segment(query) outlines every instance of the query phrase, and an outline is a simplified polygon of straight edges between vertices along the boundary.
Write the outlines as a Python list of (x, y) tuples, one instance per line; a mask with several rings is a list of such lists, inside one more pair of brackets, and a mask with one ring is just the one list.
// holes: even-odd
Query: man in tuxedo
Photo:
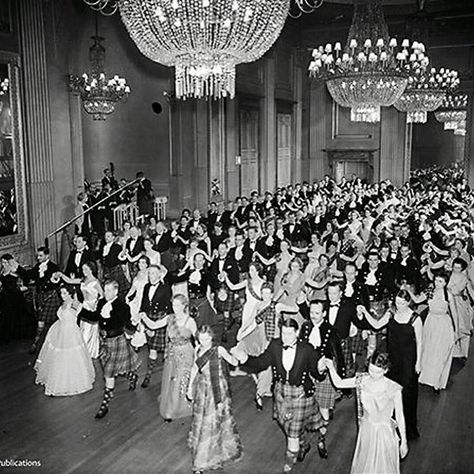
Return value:
[(244, 211), (244, 217), (248, 220), (251, 211), (252, 212), (253, 211), (258, 217), (263, 218), (263, 212), (261, 204), (259, 202), (259, 195), (257, 191), (253, 191), (251, 194), (250, 201), (248, 205), (246, 207)]
[(339, 337), (344, 360), (344, 367), (341, 372), (345, 378), (354, 376), (354, 362), (351, 336), (356, 336), (358, 325), (362, 328), (361, 321), (357, 316), (356, 304), (354, 299), (347, 298), (343, 298), (342, 288), (340, 282), (331, 282), (328, 286), (327, 292), (328, 294), (328, 301), (325, 308), (328, 315), (328, 322), (334, 327), (336, 332)]
[(75, 249), (70, 252), (65, 270), (65, 274), (70, 277), (75, 278), (83, 278), (82, 265), (85, 263), (94, 260), (94, 256), (92, 251), (88, 247), (88, 245), (85, 237), (81, 235), (77, 235), (75, 239)]
[(231, 283), (235, 284), (239, 283), (240, 277), (239, 269), (238, 265), (233, 258), (229, 256), (229, 249), (227, 243), (223, 242), (218, 246), (217, 255), (212, 262), (209, 270), (212, 277), (213, 285), (213, 289), (216, 290), (225, 282), (225, 277), (224, 273), (226, 273)]
[(396, 263), (396, 282), (399, 287), (405, 283), (411, 286), (416, 294), (419, 292), (420, 272), (420, 266), (417, 260), (413, 256), (409, 244), (404, 242), (400, 248), (400, 259)]
[(193, 217), (189, 220), (188, 225), (189, 230), (191, 234), (195, 234), (197, 230), (197, 227), (202, 224), (207, 227), (207, 221), (202, 215), (201, 217), (201, 213), (199, 209), (195, 209), (193, 212)]
[(19, 264), (13, 259), (12, 266), (12, 271), (20, 276), (25, 284), (31, 281), (36, 286), (35, 299), (36, 314), (38, 322), (37, 329), (34, 341), (30, 349), (30, 354), (34, 354), (38, 349), (43, 336), (46, 334), (49, 328), (57, 319), (57, 312), (61, 304), (61, 300), (58, 291), (58, 284), (51, 281), (54, 274), (59, 271), (58, 266), (50, 260), (49, 248), (44, 247), (39, 247), (37, 251), (37, 264), (31, 269), (27, 270), (19, 266)]
[[(171, 310), (171, 286), (164, 280), (167, 272), (163, 266), (159, 266), (151, 265), (148, 270), (149, 281), (144, 287), (140, 309), (140, 313), (144, 313), (147, 317), (153, 321), (157, 321), (163, 319)], [(147, 343), (149, 350), (149, 355), (147, 367), (147, 371), (141, 386), (145, 389), (150, 383), (153, 369), (156, 365), (158, 356), (158, 352), (164, 352), (165, 346), (166, 328), (162, 328), (154, 330), (148, 327), (146, 330)]]
[(238, 266), (241, 276), (245, 276), (248, 272), (250, 263), (252, 259), (252, 251), (249, 246), (245, 246), (245, 238), (243, 233), (239, 231), (236, 235), (235, 240), (236, 246), (229, 251), (229, 257), (235, 261)]
[[(130, 230), (130, 236), (126, 243), (126, 250), (128, 257), (133, 259), (144, 251), (144, 240), (140, 233), (139, 229), (135, 226), (132, 226)], [(138, 270), (138, 266), (136, 262), (130, 262), (129, 264), (130, 274), (132, 278), (137, 274)]]
[(140, 171), (136, 174), (136, 178), (140, 180), (137, 189), (137, 205), (141, 216), (146, 216), (150, 215), (153, 211), (153, 204), (154, 196), (152, 187), (150, 179), (145, 178), (144, 173)]
[(104, 169), (104, 175), (101, 181), (102, 186), (105, 187), (105, 185), (108, 185), (110, 189), (114, 191), (118, 189), (118, 184), (116, 180), (112, 175), (111, 171), (109, 168), (105, 168), (107, 169)]
[(288, 223), (283, 226), (284, 237), (290, 241), (292, 245), (296, 246), (307, 245), (310, 241), (310, 234), (308, 229), (300, 222), (296, 222), (296, 215), (293, 211), (288, 214)]

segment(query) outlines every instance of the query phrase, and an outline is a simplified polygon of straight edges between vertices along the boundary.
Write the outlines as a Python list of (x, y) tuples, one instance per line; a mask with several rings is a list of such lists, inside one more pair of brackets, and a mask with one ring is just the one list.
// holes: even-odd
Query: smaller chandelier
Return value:
[(80, 95), (84, 109), (88, 114), (92, 115), (94, 120), (105, 120), (107, 116), (114, 112), (117, 103), (126, 100), (130, 92), (130, 88), (125, 79), (115, 75), (111, 78), (107, 78), (104, 70), (105, 54), (105, 49), (101, 42), (105, 39), (98, 35), (97, 26), (96, 22), (96, 35), (92, 37), (93, 43), (89, 51), (89, 57), (91, 65), (91, 74), (84, 73), (80, 76), (69, 75), (69, 86), (72, 93)]
[(351, 120), (356, 121), (380, 122), (380, 106), (391, 106), (401, 96), (407, 85), (409, 71), (414, 68), (425, 66), (429, 60), (424, 53), (425, 49), (423, 43), (413, 42), (409, 53), (409, 40), (404, 40), (400, 49), (396, 39), (392, 38), (388, 43), (381, 38), (374, 45), (369, 38), (361, 46), (355, 38), (351, 40), (346, 51), (342, 52), (341, 43), (329, 44), (319, 47), (313, 51), (313, 60), (309, 66), (310, 76), (325, 81), (332, 97), (341, 106), (351, 108)]
[(323, 4), (324, 0), (293, 0), (291, 4), (289, 12), (289, 16), (294, 19), (298, 19), (304, 14), (310, 14), (316, 11)]
[(426, 123), (427, 119), (427, 113), (434, 111), (442, 105), (443, 100), (448, 92), (452, 92), (459, 84), (458, 74), (457, 71), (441, 68), (439, 71), (432, 67), (429, 71), (422, 68), (415, 70), (409, 78), (407, 87), (405, 91), (394, 105), (397, 110), (407, 113), (407, 123)]
[(0, 96), (8, 94), (9, 86), (9, 80), (10, 79), (6, 78), (0, 82)]
[(465, 94), (458, 94), (456, 95), (449, 95), (445, 97), (441, 106), (435, 113), (435, 116), (438, 121), (444, 125), (444, 130), (455, 130), (459, 122), (466, 120), (467, 114), (468, 96)]

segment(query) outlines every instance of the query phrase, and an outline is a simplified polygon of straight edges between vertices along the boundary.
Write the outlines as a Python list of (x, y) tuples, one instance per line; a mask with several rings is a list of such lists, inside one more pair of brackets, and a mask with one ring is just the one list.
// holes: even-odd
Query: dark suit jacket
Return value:
[(58, 285), (52, 283), (51, 280), (52, 275), (59, 270), (58, 266), (54, 263), (48, 260), (47, 268), (45, 272), (43, 277), (40, 277), (39, 268), (39, 262), (32, 268), (28, 270), (18, 267), (17, 273), (22, 279), (26, 283), (31, 281), (35, 284), (38, 291), (49, 291), (57, 288)]
[(131, 320), (130, 308), (127, 304), (116, 298), (112, 303), (112, 309), (110, 313), (110, 318), (104, 318), (101, 314), (102, 309), (107, 302), (105, 298), (99, 300), (96, 312), (87, 312), (87, 320), (92, 321), (97, 320), (99, 324), (99, 329), (110, 333), (113, 331), (114, 336), (122, 334), (125, 331), (134, 333), (136, 328), (132, 325)]
[(240, 273), (246, 273), (249, 269), (249, 265), (252, 260), (253, 253), (249, 246), (243, 245), (242, 253), (242, 257), (239, 261), (235, 258), (236, 248), (230, 249), (228, 256), (237, 263)]
[(155, 250), (161, 253), (162, 252), (168, 251), (172, 245), (172, 241), (170, 232), (166, 230), (161, 236), (157, 244), (157, 241), (156, 243), (157, 236), (155, 237), (154, 250)]
[(310, 231), (303, 224), (299, 223), (295, 223), (294, 228), (292, 232), (290, 232), (290, 224), (285, 224), (283, 228), (284, 237), (289, 240), (293, 243), (300, 242), (305, 241), (303, 242), (309, 243), (311, 239), (310, 238)]
[[(239, 268), (236, 262), (231, 257), (227, 256), (224, 261), (223, 269), (228, 275), (229, 279), (231, 283), (235, 284), (239, 283), (240, 275)], [(217, 256), (212, 262), (209, 269), (210, 273), (212, 276), (212, 285), (213, 289), (218, 289), (221, 285), (218, 279), (219, 271), (219, 259)]]
[(144, 241), (143, 237), (139, 236), (137, 239), (137, 242), (133, 250), (131, 250), (132, 239), (130, 238), (127, 240), (126, 245), (126, 249), (128, 250), (131, 257), (134, 257), (141, 253), (144, 249)]
[[(318, 348), (322, 355), (333, 360), (335, 359), (339, 374), (343, 377), (344, 363), (344, 359), (341, 347), (340, 339), (334, 327), (330, 325), (328, 321), (323, 321), (320, 326), (320, 330), (321, 344)], [(308, 320), (302, 324), (299, 337), (303, 342), (309, 342), (309, 337), (314, 327), (312, 321)]]
[(282, 358), (283, 350), (283, 344), (281, 339), (273, 339), (263, 354), (257, 357), (250, 357), (244, 366), (252, 370), (259, 371), (265, 370), (268, 366), (272, 366), (273, 370), (273, 383), (278, 381), (295, 386), (303, 386), (307, 396), (314, 394), (314, 384), (312, 378), (306, 375), (311, 374), (315, 379), (320, 380), (324, 379), (324, 374), (319, 373), (317, 367), (319, 359), (322, 357), (320, 351), (314, 349), (312, 345), (306, 342), (298, 341), (296, 347), (296, 354), (293, 366), (288, 375), (283, 366)]
[[(356, 309), (356, 304), (354, 300), (350, 299), (346, 299), (342, 298), (339, 307), (336, 318), (333, 325), (340, 339), (344, 339), (349, 337), (350, 327), (351, 322), (355, 324), (358, 328), (360, 324), (360, 320), (357, 318)], [(327, 312), (329, 318), (330, 303), (327, 301), (325, 309)]]
[(149, 318), (156, 320), (161, 318), (170, 312), (171, 308), (171, 286), (167, 283), (160, 283), (155, 291), (155, 292), (151, 301), (149, 299), (149, 295), (150, 283), (147, 283), (144, 288), (140, 309), (141, 312), (145, 312)]
[(85, 249), (82, 253), (79, 265), (75, 265), (75, 260), (77, 252), (78, 251), (74, 250), (69, 254), (68, 260), (66, 265), (65, 274), (69, 276), (69, 275), (73, 274), (77, 277), (83, 277), (82, 269), (82, 265), (87, 262), (93, 261), (95, 260), (93, 252), (89, 249)]
[(122, 247), (117, 243), (113, 243), (110, 249), (108, 254), (104, 258), (103, 254), (104, 244), (101, 246), (100, 253), (102, 263), (105, 268), (112, 268), (125, 262), (119, 259), (119, 255), (122, 251)]

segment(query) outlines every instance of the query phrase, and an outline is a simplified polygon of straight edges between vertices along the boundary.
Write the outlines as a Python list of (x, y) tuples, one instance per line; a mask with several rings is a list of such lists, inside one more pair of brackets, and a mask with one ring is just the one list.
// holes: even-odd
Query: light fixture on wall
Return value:
[(445, 130), (455, 130), (460, 122), (465, 121), (467, 116), (468, 96), (467, 94), (458, 94), (454, 95), (449, 95), (445, 97), (442, 104), (439, 109), (435, 112), (435, 116), (438, 121), (443, 124)]
[(380, 121), (381, 106), (389, 107), (398, 100), (406, 88), (409, 76), (413, 69), (426, 67), (429, 63), (423, 44), (415, 41), (411, 44), (406, 38), (399, 46), (395, 38), (390, 39), (387, 25), (384, 18), (381, 0), (354, 0), (354, 11), (352, 22), (344, 50), (339, 42), (319, 47), (313, 50), (313, 59), (309, 66), (310, 76), (325, 82), (329, 91), (335, 102), (342, 106), (351, 108), (351, 121), (376, 122)]
[(466, 134), (466, 120), (462, 120), (458, 122), (456, 127), (453, 132), (455, 136), (465, 136)]
[(311, 13), (321, 6), (324, 0), (84, 0), (88, 5), (104, 14), (110, 14), (118, 10), (130, 36), (144, 55), (150, 59), (161, 64), (175, 67), (175, 94), (177, 98), (212, 98), (216, 99), (235, 96), (235, 84), (236, 68), (238, 64), (252, 62), (260, 58), (274, 43), (280, 34), (288, 15), (297, 16), (298, 12)]
[(112, 77), (107, 77), (104, 66), (105, 60), (105, 49), (101, 42), (105, 39), (98, 34), (98, 20), (96, 14), (96, 29), (95, 36), (92, 37), (93, 43), (89, 50), (89, 58), (91, 66), (90, 74), (84, 73), (80, 76), (69, 75), (69, 85), (71, 92), (80, 96), (82, 101), (83, 107), (87, 113), (92, 115), (94, 120), (105, 120), (107, 116), (114, 112), (117, 103), (126, 100), (130, 92), (130, 88), (125, 79), (115, 75)]
[(427, 123), (427, 112), (433, 112), (441, 106), (447, 93), (452, 93), (459, 85), (459, 80), (457, 71), (442, 68), (438, 70), (432, 67), (429, 71), (421, 69), (414, 72), (409, 78), (407, 88), (400, 98), (396, 101), (394, 105), (397, 110), (407, 113), (407, 123)]
[(0, 95), (4, 95), (8, 94), (9, 86), (9, 80), (10, 79), (6, 78), (2, 80), (0, 80)]

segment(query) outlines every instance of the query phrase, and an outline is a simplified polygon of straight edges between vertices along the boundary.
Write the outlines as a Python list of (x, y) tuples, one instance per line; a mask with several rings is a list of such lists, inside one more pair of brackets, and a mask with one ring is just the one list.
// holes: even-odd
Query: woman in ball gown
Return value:
[(452, 296), (452, 301), (451, 310), (455, 325), (456, 341), (453, 356), (454, 357), (467, 359), (469, 351), (470, 339), (473, 328), (473, 309), (469, 301), (469, 294), (474, 300), (474, 290), (471, 283), (466, 274), (467, 263), (462, 258), (455, 258), (452, 264), (452, 272), (447, 287), (449, 292)]
[(420, 304), (427, 300), (429, 311), (423, 327), (423, 344), (419, 382), (431, 386), (437, 393), (446, 387), (452, 363), (455, 340), (454, 322), (451, 315), (450, 304), (453, 298), (447, 290), (448, 277), (445, 273), (440, 273), (434, 277), (434, 288), (426, 293), (416, 296), (410, 291), (410, 295), (415, 303)]
[(245, 302), (242, 313), (242, 323), (237, 335), (238, 342), (255, 329), (256, 325), (255, 318), (257, 304), (262, 301), (261, 292), (262, 286), (265, 282), (261, 276), (263, 273), (263, 268), (261, 264), (257, 262), (252, 262), (249, 266), (249, 278), (233, 285), (226, 274), (225, 281), (230, 290), (235, 292), (245, 289)]
[(0, 287), (0, 343), (7, 343), (14, 340), (31, 338), (34, 336), (36, 323), (32, 313), (29, 309), (24, 296), (19, 286), (19, 280), (18, 276), (12, 269), (13, 256), (9, 254), (4, 254), (1, 258)]
[[(408, 450), (402, 401), (402, 386), (386, 377), (390, 364), (387, 354), (376, 352), (371, 357), (367, 373), (362, 373), (353, 378), (341, 379), (336, 370), (332, 360), (326, 359), (326, 364), (335, 387), (342, 389), (356, 388), (357, 396), (359, 430), (351, 468), (351, 474), (400, 474), (400, 457), (404, 458), (407, 454)], [(400, 435), (400, 442), (397, 434), (396, 427)]]
[(167, 326), (166, 337), (167, 341), (162, 379), (161, 394), (159, 398), (160, 408), (160, 414), (167, 422), (192, 415), (192, 407), (186, 396), (194, 359), (194, 350), (192, 341), (197, 329), (195, 321), (189, 314), (189, 303), (187, 297), (181, 294), (177, 294), (172, 299), (173, 313), (158, 321), (154, 321), (145, 316), (146, 320), (146, 325), (154, 329)]
[(130, 341), (131, 345), (136, 349), (142, 347), (146, 342), (145, 328), (139, 317), (140, 307), (144, 288), (148, 281), (148, 268), (150, 265), (150, 261), (148, 257), (142, 254), (138, 261), (138, 273), (133, 279), (131, 287), (126, 296), (125, 300), (130, 308), (131, 318), (132, 324), (136, 325), (137, 329)]
[(92, 358), (98, 358), (100, 342), (98, 323), (90, 315), (96, 311), (98, 300), (103, 297), (103, 290), (97, 277), (97, 265), (92, 261), (82, 264), (83, 279), (70, 278), (59, 272), (55, 276), (56, 279), (61, 278), (65, 283), (73, 285), (80, 285), (80, 289), (83, 299), (82, 308), (80, 312), (80, 326), (84, 340)]
[(403, 407), (406, 423), (407, 437), (409, 441), (419, 438), (417, 423), (418, 375), (421, 370), (422, 342), (422, 335), (423, 327), (420, 316), (410, 308), (411, 297), (407, 290), (400, 290), (395, 299), (395, 309), (389, 309), (381, 319), (377, 321), (363, 306), (358, 306), (358, 310), (362, 311), (370, 325), (377, 330), (387, 325), (388, 354), (390, 358), (391, 366), (388, 377), (400, 384), (403, 388), (402, 396), (403, 400)]
[(60, 290), (62, 304), (57, 313), (59, 319), (50, 327), (34, 367), (36, 371), (36, 383), (45, 386), (45, 394), (53, 396), (66, 396), (79, 394), (91, 390), (95, 379), (95, 373), (91, 357), (83, 338), (82, 333), (77, 324), (77, 317), (81, 308), (81, 304), (77, 301), (74, 288), (63, 286)]
[(201, 326), (197, 336), (199, 342), (188, 388), (188, 398), (193, 401), (193, 417), (188, 442), (192, 455), (192, 466), (194, 474), (198, 474), (208, 470), (221, 468), (227, 463), (238, 460), (242, 454), (242, 446), (235, 422), (232, 414), (231, 401), (226, 373), (225, 361), (235, 366), (239, 362), (222, 347), (213, 345), (214, 334), (211, 326)]
[(290, 268), (288, 273), (284, 275), (281, 281), (281, 285), (279, 290), (275, 295), (275, 300), (280, 302), (286, 306), (293, 307), (296, 311), (298, 310), (297, 301), (303, 290), (305, 285), (305, 274), (302, 272), (303, 264), (299, 257), (295, 257), (290, 263)]

